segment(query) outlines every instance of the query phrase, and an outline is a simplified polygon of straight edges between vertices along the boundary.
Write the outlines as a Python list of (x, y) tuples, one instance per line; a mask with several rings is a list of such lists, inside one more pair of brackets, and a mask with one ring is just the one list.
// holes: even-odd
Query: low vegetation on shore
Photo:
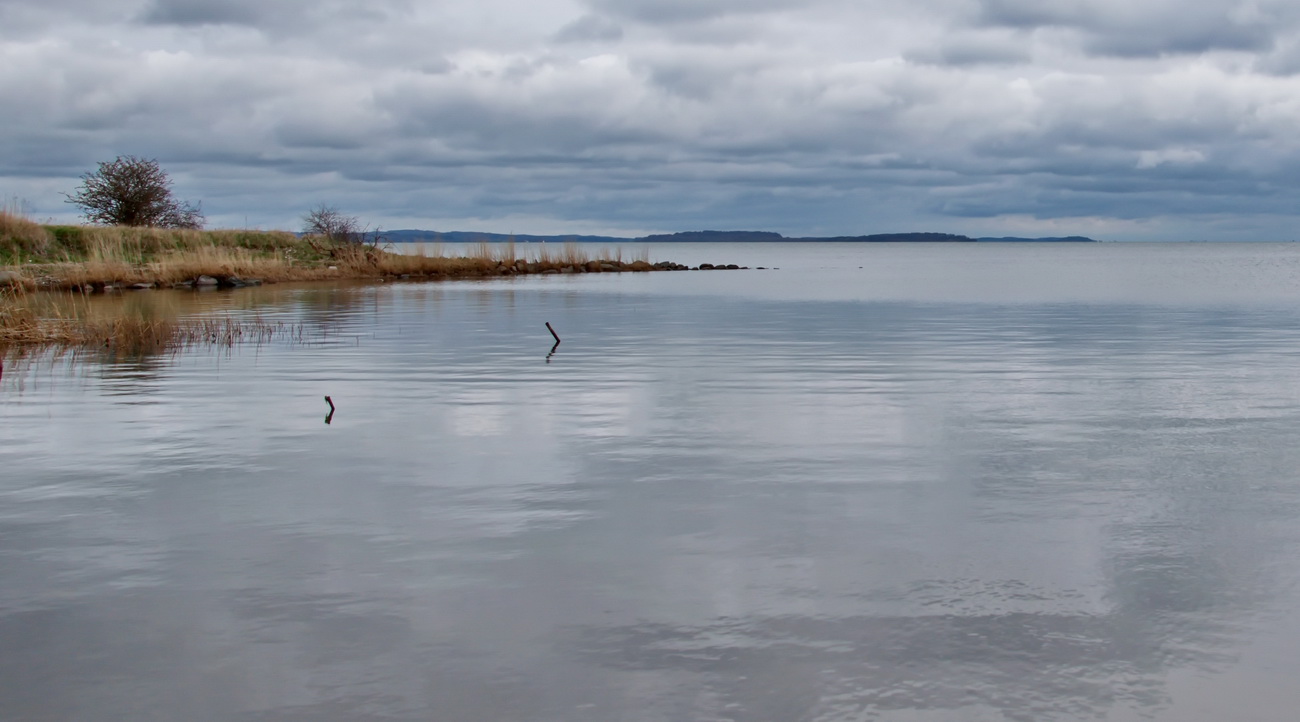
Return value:
[(574, 243), (555, 248), (541, 246), (523, 258), (514, 244), (481, 244), (465, 255), (446, 255), (437, 246), (412, 254), (392, 252), (380, 243), (337, 242), (324, 237), (278, 231), (202, 230), (138, 227), (40, 225), (11, 212), (0, 212), (0, 282), (29, 288), (94, 291), (139, 287), (171, 288), (207, 284), (229, 286), (257, 283), (337, 279), (472, 278), (526, 274), (670, 270), (685, 268), (671, 263), (650, 264), (647, 259), (623, 260), (618, 252), (592, 255)]
[(204, 339), (244, 339), (264, 335), (268, 330), (256, 324), (246, 328), (214, 330), (200, 322), (190, 323), (122, 315), (100, 318), (85, 312), (93, 303), (50, 304), (41, 291), (72, 292), (74, 296), (174, 288), (229, 287), (296, 281), (343, 280), (468, 279), (519, 275), (682, 270), (686, 267), (670, 263), (650, 264), (647, 258), (623, 259), (619, 250), (590, 254), (579, 245), (531, 246), (528, 253), (520, 253), (513, 243), (479, 245), (462, 254), (446, 254), (436, 245), (416, 248), (414, 253), (396, 253), (379, 242), (360, 242), (279, 231), (212, 230), (146, 227), (42, 225), (9, 210), (0, 211), (0, 345), (27, 344), (157, 346)]
[(303, 232), (236, 230), (203, 231), (205, 219), (200, 206), (174, 197), (170, 175), (154, 159), (120, 156), (81, 176), (81, 185), (66, 197), (92, 225), (44, 225), (27, 218), (15, 206), (0, 209), (0, 353), (12, 346), (108, 347), (146, 350), (203, 342), (233, 344), (248, 338), (263, 339), (293, 332), (257, 321), (184, 320), (176, 315), (125, 309), (103, 313), (106, 304), (88, 302), (90, 294), (149, 292), (154, 289), (226, 288), (292, 281), (479, 278), (528, 274), (564, 274), (687, 269), (674, 263), (650, 264), (647, 257), (625, 262), (619, 252), (592, 257), (575, 244), (534, 247), (528, 257), (520, 257), (513, 242), (478, 246), (469, 253), (445, 254), (438, 248), (416, 247), (416, 253), (395, 253), (378, 231), (326, 204), (305, 214)]

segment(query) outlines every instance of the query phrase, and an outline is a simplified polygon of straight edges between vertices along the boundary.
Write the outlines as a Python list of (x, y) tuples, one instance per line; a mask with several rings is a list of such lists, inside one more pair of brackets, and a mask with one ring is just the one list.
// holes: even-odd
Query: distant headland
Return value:
[(810, 242), (923, 243), (980, 242), (1096, 242), (1095, 239), (1079, 236), (1051, 237), (972, 237), (964, 235), (928, 232), (876, 234), (853, 236), (815, 237), (787, 237), (775, 232), (759, 231), (724, 231), (708, 230), (649, 235), (641, 237), (622, 237), (591, 235), (556, 235), (502, 234), (466, 231), (441, 232), (426, 230), (396, 230), (383, 232), (384, 239), (391, 242), (445, 242), (449, 243), (498, 242), (554, 242), (605, 243), (610, 244), (636, 242), (670, 243), (683, 242)]

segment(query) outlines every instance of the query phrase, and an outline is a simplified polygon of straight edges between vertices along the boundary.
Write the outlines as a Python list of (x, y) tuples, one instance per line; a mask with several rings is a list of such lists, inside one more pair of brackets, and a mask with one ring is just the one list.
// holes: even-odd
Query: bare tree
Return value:
[(333, 242), (342, 244), (360, 242), (365, 234), (357, 218), (345, 215), (335, 207), (321, 204), (308, 212), (303, 218), (303, 233), (307, 235), (322, 236)]
[(79, 206), (87, 220), (102, 225), (143, 226), (198, 229), (203, 227), (205, 219), (200, 207), (174, 198), (171, 189), (171, 179), (155, 160), (128, 156), (120, 156), (110, 162), (99, 162), (97, 171), (83, 174), (81, 185), (74, 194), (66, 194), (67, 202)]

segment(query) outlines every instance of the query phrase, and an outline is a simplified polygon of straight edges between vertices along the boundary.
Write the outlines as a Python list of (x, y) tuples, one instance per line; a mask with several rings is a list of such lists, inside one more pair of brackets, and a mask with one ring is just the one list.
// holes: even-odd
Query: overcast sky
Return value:
[(306, 208), (325, 202), (383, 228), (625, 234), (701, 229), (751, 229), (805, 235), (912, 231), (1033, 235), (1080, 234), (1115, 240), (1290, 240), (1300, 237), (1300, 4), (1292, 0), (221, 0), (0, 0), (0, 194), (40, 219), (75, 220), (76, 209), (61, 200), (96, 163), (125, 153), (158, 159), (172, 174), (178, 196), (202, 202), (211, 226), (297, 227)]

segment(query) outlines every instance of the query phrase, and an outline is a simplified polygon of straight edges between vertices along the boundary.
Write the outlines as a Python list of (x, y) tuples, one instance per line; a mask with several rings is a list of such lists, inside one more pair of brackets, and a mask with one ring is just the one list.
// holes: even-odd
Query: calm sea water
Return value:
[[(656, 246), (651, 259), (771, 266), (780, 270), (545, 277), (479, 282), (262, 288), (167, 297), (203, 310), (303, 322), (305, 340), (147, 358), (9, 359), (0, 378), (0, 720), (675, 721), (1293, 720), (1300, 702), (1300, 407), (1300, 245), (788, 245)], [(546, 321), (565, 339), (552, 355)], [(338, 406), (327, 426), (325, 394)]]

